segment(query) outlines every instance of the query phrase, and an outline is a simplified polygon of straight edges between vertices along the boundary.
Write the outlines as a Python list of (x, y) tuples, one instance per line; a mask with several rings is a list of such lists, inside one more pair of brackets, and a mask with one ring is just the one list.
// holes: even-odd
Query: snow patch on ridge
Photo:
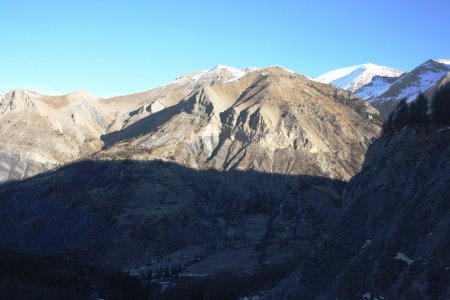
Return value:
[(233, 78), (229, 79), (226, 81), (224, 82), (229, 82), (237, 80), (247, 74), (243, 71), (229, 66), (223, 65), (218, 65), (207, 72), (202, 76), (208, 76), (209, 74), (214, 75), (216, 75), (223, 71), (227, 72), (231, 74), (232, 74)]
[(237, 80), (251, 71), (245, 71), (228, 66), (220, 64), (213, 68), (206, 70), (199, 71), (190, 73), (182, 76), (176, 79), (175, 81), (186, 80), (193, 82), (198, 82), (207, 81), (213, 79), (217, 77), (227, 80), (223, 82), (231, 82)]
[[(419, 94), (419, 93), (424, 92), (436, 85), (439, 80), (445, 76), (449, 72), (443, 71), (438, 71), (434, 70), (436, 71), (431, 71), (425, 72), (417, 76), (414, 82), (410, 84), (404, 88), (394, 97), (381, 98), (382, 102), (398, 99), (403, 99), (404, 97), (407, 101), (409, 103), (415, 100)], [(378, 95), (381, 95), (389, 89), (385, 89)]]
[(380, 90), (376, 96), (369, 98), (369, 102), (373, 102), (378, 104), (393, 101), (397, 101), (400, 99), (406, 99), (408, 103), (414, 101), (417, 97), (419, 93), (425, 92), (437, 84), (444, 76), (450, 72), (450, 59), (435, 59), (433, 60), (428, 60), (408, 73), (398, 79), (381, 91)]
[(399, 95), (399, 98), (407, 98), (407, 102), (410, 102), (414, 100), (420, 92), (422, 92), (430, 88), (438, 82), (446, 73), (447, 72), (429, 72), (420, 75), (418, 80), (418, 84), (408, 87), (402, 91)]
[(390, 83), (385, 81), (382, 77), (375, 77), (368, 85), (364, 86), (355, 93), (363, 99), (367, 99), (374, 98), (380, 95), (386, 91), (389, 87)]
[(433, 61), (443, 64), (450, 65), (450, 59), (434, 59)]
[(399, 260), (400, 260), (405, 262), (408, 266), (412, 264), (414, 261), (408, 257), (408, 256), (401, 252), (397, 252), (395, 257), (393, 258)]
[(199, 80), (202, 76), (208, 72), (210, 70), (203, 70), (198, 72), (200, 73), (199, 74), (193, 77), (192, 80), (195, 81)]

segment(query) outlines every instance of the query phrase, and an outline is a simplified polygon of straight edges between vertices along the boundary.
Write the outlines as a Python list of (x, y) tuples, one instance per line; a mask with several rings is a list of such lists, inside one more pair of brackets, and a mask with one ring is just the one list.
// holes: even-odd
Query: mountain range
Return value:
[(6, 94), (0, 105), (0, 135), (3, 142), (0, 146), (0, 180), (21, 179), (78, 159), (100, 157), (129, 158), (142, 160), (159, 159), (176, 162), (196, 169), (249, 169), (286, 174), (321, 174), (337, 178), (349, 178), (358, 171), (367, 147), (378, 133), (380, 123), (377, 111), (348, 92), (315, 82), (279, 67), (241, 71), (230, 67), (218, 66), (210, 70), (187, 74), (164, 86), (141, 93), (101, 100), (85, 90), (62, 96), (48, 96), (24, 90), (16, 90)]
[[(349, 92), (316, 82), (280, 67), (241, 71), (230, 67), (218, 66), (210, 70), (191, 73), (180, 77), (168, 85), (142, 93), (101, 100), (85, 91), (62, 96), (46, 96), (27, 91), (17, 90), (7, 94), (1, 104), (0, 113), (2, 144), (2, 173), (5, 180), (21, 179), (43, 173), (27, 181), (25, 189), (14, 184), (5, 186), (13, 191), (7, 202), (22, 207), (33, 207), (33, 211), (19, 217), (16, 222), (3, 223), (4, 234), (0, 246), (14, 244), (15, 235), (34, 237), (16, 245), (20, 251), (49, 255), (64, 255), (75, 252), (86, 263), (137, 271), (150, 263), (155, 269), (175, 264), (192, 265), (189, 272), (209, 274), (225, 267), (217, 262), (211, 265), (206, 262), (235, 252), (250, 263), (245, 268), (251, 271), (268, 260), (277, 261), (284, 255), (292, 255), (298, 246), (298, 233), (308, 240), (300, 247), (309, 248), (314, 235), (330, 226), (342, 181), (350, 178), (360, 170), (367, 148), (379, 134), (381, 122), (375, 109)], [(285, 211), (297, 206), (299, 194), (306, 199), (301, 205), (311, 206), (306, 213), (302, 210)], [(37, 187), (35, 196), (21, 194), (29, 185)], [(10, 216), (15, 215), (14, 208), (7, 205), (3, 212)], [(270, 248), (279, 240), (286, 244), (281, 248)], [(57, 236), (60, 243), (47, 244)]]
[(335, 86), (349, 91), (356, 94), (364, 99), (372, 98), (381, 94), (385, 88), (404, 74), (404, 72), (383, 66), (379, 66), (371, 63), (359, 65), (339, 69), (331, 71), (314, 78), (314, 80), (325, 83), (331, 84)]
[(450, 72), (450, 59), (430, 59), (407, 73), (387, 67), (370, 64), (366, 64), (334, 70), (314, 78), (317, 81), (331, 84), (335, 86), (349, 91), (368, 101), (371, 105), (379, 110), (382, 116), (386, 118), (395, 108), (398, 103), (401, 99), (406, 99), (409, 103), (415, 99), (419, 93), (423, 93), (431, 95), (433, 89), (440, 81), (444, 76)]
[[(313, 80), (280, 66), (240, 70), (223, 65), (183, 75), (167, 85), (139, 93), (102, 99), (84, 90), (56, 97), (25, 90), (13, 90), (0, 98), (0, 255), (4, 251), (18, 259), (23, 255), (34, 257), (58, 257), (59, 268), (80, 269), (77, 264), (100, 270), (120, 270), (140, 279), (143, 289), (156, 286), (161, 299), (199, 299), (233, 299), (242, 297), (276, 299), (447, 299), (450, 295), (449, 255), (450, 209), (448, 205), (450, 177), (450, 124), (434, 123), (430, 119), (382, 132), (383, 119), (404, 96), (410, 101), (421, 91), (431, 98), (450, 82), (448, 60), (430, 60), (408, 73), (368, 64), (333, 71)], [(88, 297), (105, 297), (97, 286), (89, 283)], [(20, 282), (21, 276), (14, 275), (7, 282)], [(225, 288), (214, 288), (212, 282), (224, 284)], [(41, 288), (28, 282), (28, 288)]]

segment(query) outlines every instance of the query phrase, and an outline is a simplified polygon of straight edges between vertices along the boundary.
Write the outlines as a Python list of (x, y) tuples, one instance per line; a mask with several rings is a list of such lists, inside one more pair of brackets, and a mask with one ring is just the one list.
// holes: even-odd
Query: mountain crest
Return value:
[(30, 91), (23, 89), (16, 89), (1, 96), (0, 97), (0, 106), (4, 109), (15, 110), (19, 109), (34, 108), (36, 104), (34, 103), (36, 99), (43, 96), (35, 92)]
[(443, 77), (450, 72), (450, 59), (430, 59), (420, 65), (404, 75), (385, 88), (375, 97), (369, 99), (370, 103), (380, 111), (383, 116), (387, 117), (401, 99), (406, 99), (408, 103), (416, 99), (419, 93), (428, 93), (428, 91), (433, 90)]
[(71, 97), (69, 98), (83, 99), (88, 100), (92, 99), (96, 100), (99, 99), (98, 97), (94, 95), (89, 91), (84, 89), (79, 89), (81, 90), (78, 90), (68, 94), (67, 96)]
[(183, 75), (175, 80), (178, 81), (187, 81), (192, 83), (209, 84), (220, 82), (234, 81), (247, 74), (247, 71), (242, 70), (232, 67), (220, 64), (208, 70), (197, 71)]
[(450, 59), (433, 59), (433, 61), (441, 64), (450, 65)]
[(392, 78), (397, 78), (403, 74), (403, 71), (398, 70), (384, 66), (380, 66), (372, 63), (367, 63), (359, 65), (343, 68), (331, 71), (314, 78), (314, 80), (324, 83), (328, 83), (351, 92), (355, 92), (371, 82), (375, 76)]

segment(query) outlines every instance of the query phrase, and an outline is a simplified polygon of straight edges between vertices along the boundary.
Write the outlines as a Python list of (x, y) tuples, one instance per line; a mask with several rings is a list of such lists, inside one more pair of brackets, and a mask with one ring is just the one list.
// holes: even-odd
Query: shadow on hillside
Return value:
[(103, 150), (119, 142), (139, 137), (139, 136), (144, 135), (156, 130), (159, 126), (165, 123), (175, 116), (179, 114), (190, 107), (186, 105), (191, 104), (195, 95), (187, 100), (181, 101), (175, 105), (166, 108), (160, 111), (154, 113), (137, 121), (129, 126), (121, 130), (105, 134), (101, 136), (101, 140), (104, 142)]
[[(249, 215), (266, 215), (269, 221), (276, 218), (295, 224), (289, 234), (293, 239), (299, 232), (326, 231), (339, 211), (341, 203), (340, 194), (346, 182), (327, 178), (303, 175), (295, 176), (262, 173), (254, 171), (239, 171), (195, 170), (172, 163), (157, 161), (82, 161), (21, 181), (6, 182), (0, 185), (0, 248), (14, 249), (30, 253), (49, 255), (69, 254), (73, 258), (100, 265), (117, 265), (117, 253), (113, 253), (121, 242), (117, 232), (120, 226), (133, 226), (134, 236), (128, 237), (132, 241), (146, 243), (150, 241), (159, 244), (152, 253), (159, 255), (190, 245), (209, 243), (228, 243), (230, 238), (224, 233), (224, 228), (245, 223)], [(160, 225), (164, 224), (165, 231), (157, 231)]]
[[(159, 257), (166, 257), (171, 253), (200, 246), (206, 249), (236, 249), (235, 246), (243, 243), (257, 255), (262, 265), (274, 251), (274, 247), (285, 247), (297, 255), (304, 256), (322, 233), (329, 229), (341, 206), (341, 192), (345, 185), (342, 181), (321, 177), (303, 175), (295, 176), (263, 173), (254, 171), (239, 171), (195, 170), (172, 163), (157, 161), (82, 161), (21, 181), (13, 181), (0, 184), (0, 250), (64, 257), (101, 268), (118, 269), (138, 259), (142, 266)], [(265, 233), (256, 241), (252, 229), (259, 220), (264, 220)]]
[[(166, 185), (185, 185), (197, 191), (212, 191), (219, 188), (223, 190), (241, 188), (248, 192), (259, 187), (260, 192), (269, 192), (273, 195), (288, 192), (301, 194), (312, 187), (319, 186), (326, 186), (340, 193), (345, 185), (345, 181), (318, 176), (302, 175), (292, 175), (265, 173), (253, 170), (235, 170), (221, 171), (213, 169), (197, 170), (175, 163), (158, 160), (148, 161), (122, 160), (84, 160), (68, 164), (60, 168), (36, 175), (23, 180), (16, 180), (0, 183), (1, 202), (5, 201), (18, 191), (34, 188), (46, 192), (38, 194), (40, 198), (52, 194), (61, 194), (68, 198), (79, 197), (74, 192), (90, 188), (114, 188), (116, 193), (120, 192), (117, 188), (131, 187), (139, 181), (146, 182), (155, 182)], [(289, 190), (279, 190), (280, 186)], [(205, 193), (204, 198), (208, 198), (209, 193)]]

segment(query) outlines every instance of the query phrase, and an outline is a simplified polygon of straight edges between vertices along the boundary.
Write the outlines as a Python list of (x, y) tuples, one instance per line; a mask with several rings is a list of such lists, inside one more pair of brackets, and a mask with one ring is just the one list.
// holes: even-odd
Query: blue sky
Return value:
[(48, 93), (64, 93), (79, 89), (85, 89), (104, 97), (141, 91), (170, 82), (177, 76), (191, 71), (211, 68), (219, 63), (239, 67), (281, 65), (309, 76), (316, 76), (331, 69), (369, 62), (390, 66), (407, 71), (430, 58), (450, 58), (450, 0), (377, 1), (353, 0), (327, 1), (323, 0), (295, 1), (285, 0), (233, 1), (172, 1), (106, 0), (48, 1), (0, 0), (0, 94), (15, 88), (26, 88)]

